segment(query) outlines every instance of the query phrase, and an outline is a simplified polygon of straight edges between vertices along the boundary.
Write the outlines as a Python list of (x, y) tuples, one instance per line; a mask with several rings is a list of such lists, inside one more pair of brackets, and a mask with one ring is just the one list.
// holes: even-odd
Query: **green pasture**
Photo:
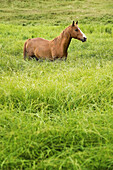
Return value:
[(28, 24), (35, 25), (53, 25), (57, 26), (60, 25), (69, 24), (71, 20), (76, 19), (80, 20), (81, 23), (85, 24), (89, 24), (93, 23), (98, 24), (96, 23), (103, 24), (109, 24), (109, 23), (113, 24), (113, 4), (112, 0), (84, 0), (46, 0), (31, 0), (33, 1), (27, 0), (0, 0), (0, 21), (4, 23), (8, 23), (30, 25)]
[[(62, 0), (50, 0), (46, 1), (42, 0), (34, 0), (30, 1), (26, 0), (1, 0), (0, 3), (0, 169), (5, 170), (19, 169), (36, 170), (34, 169), (45, 170), (61, 169), (68, 170), (113, 170), (113, 4), (112, 0)], [(29, 38), (40, 37), (51, 40), (60, 34), (67, 26), (71, 24), (73, 20), (79, 20), (79, 26), (87, 37), (87, 42), (83, 43), (77, 40), (73, 39), (68, 50), (68, 57), (66, 62), (57, 60), (54, 62), (38, 60), (23, 61), (23, 50), (24, 42)]]

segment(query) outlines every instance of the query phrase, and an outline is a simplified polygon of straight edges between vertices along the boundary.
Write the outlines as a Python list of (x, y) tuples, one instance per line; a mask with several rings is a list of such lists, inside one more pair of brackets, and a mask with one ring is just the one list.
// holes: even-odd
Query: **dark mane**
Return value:
[(53, 39), (53, 41), (56, 41), (61, 39), (68, 34), (69, 34), (68, 31), (70, 27), (69, 25), (68, 27), (63, 30), (60, 34), (60, 35)]

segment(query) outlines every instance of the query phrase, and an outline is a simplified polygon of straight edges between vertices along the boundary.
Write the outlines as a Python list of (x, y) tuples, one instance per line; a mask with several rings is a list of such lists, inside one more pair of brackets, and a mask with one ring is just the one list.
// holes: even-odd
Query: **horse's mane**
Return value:
[(60, 35), (53, 39), (53, 41), (61, 40), (64, 36), (65, 38), (66, 33), (67, 33), (70, 26), (69, 26), (63, 30), (60, 34)]

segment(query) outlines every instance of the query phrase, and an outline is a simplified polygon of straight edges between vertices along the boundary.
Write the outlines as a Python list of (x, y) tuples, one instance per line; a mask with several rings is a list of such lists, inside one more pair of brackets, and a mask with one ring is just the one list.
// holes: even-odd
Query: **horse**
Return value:
[(24, 59), (25, 61), (27, 57), (29, 59), (36, 58), (36, 60), (41, 59), (48, 59), (52, 61), (53, 61), (59, 58), (60, 59), (64, 58), (66, 61), (68, 53), (67, 52), (69, 46), (72, 39), (72, 38), (77, 39), (83, 42), (84, 42), (88, 39), (87, 38), (83, 32), (82, 32), (78, 26), (78, 20), (75, 24), (74, 20), (71, 25), (64, 29), (62, 33), (57, 37), (52, 40), (48, 40), (41, 38), (35, 38), (29, 39), (25, 42), (24, 47), (24, 53), (23, 51), (24, 57)]

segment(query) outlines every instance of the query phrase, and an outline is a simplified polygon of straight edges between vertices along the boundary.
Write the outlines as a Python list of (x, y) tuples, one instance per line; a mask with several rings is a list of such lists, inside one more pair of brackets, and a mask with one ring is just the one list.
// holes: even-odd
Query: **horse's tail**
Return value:
[(24, 44), (24, 51), (23, 49), (24, 60), (26, 60), (26, 48), (27, 40)]

